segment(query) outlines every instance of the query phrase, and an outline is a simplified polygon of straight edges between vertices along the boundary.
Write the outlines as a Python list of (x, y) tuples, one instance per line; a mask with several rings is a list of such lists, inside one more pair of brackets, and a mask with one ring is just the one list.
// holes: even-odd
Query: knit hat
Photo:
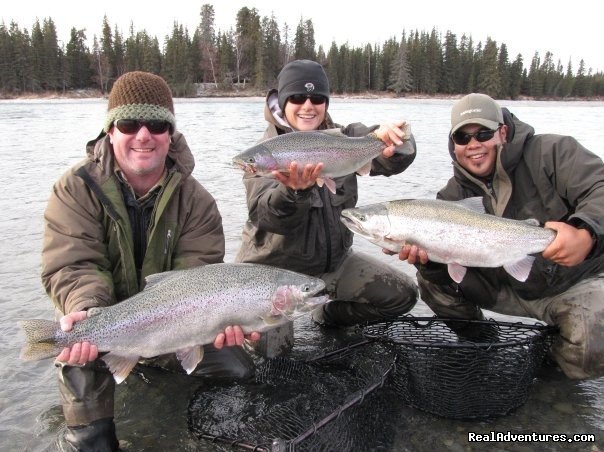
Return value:
[(176, 123), (173, 102), (171, 91), (164, 79), (151, 73), (136, 71), (123, 74), (117, 79), (113, 86), (108, 99), (108, 109), (104, 124), (104, 131), (108, 132), (114, 122), (120, 119), (159, 120), (166, 120), (172, 125), (171, 130), (175, 131)]
[(309, 60), (296, 60), (285, 65), (278, 75), (278, 105), (283, 112), (287, 100), (290, 96), (298, 94), (313, 94), (325, 96), (329, 102), (329, 82), (326, 74), (323, 68), (319, 63)]
[(467, 124), (479, 124), (492, 130), (497, 129), (500, 125), (504, 123), (503, 114), (499, 105), (490, 97), (484, 94), (472, 93), (463, 97), (453, 105), (451, 113), (451, 134)]

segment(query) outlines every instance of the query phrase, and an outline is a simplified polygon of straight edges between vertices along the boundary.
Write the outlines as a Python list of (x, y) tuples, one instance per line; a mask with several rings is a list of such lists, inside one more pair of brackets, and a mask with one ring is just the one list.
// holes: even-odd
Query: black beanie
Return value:
[(284, 66), (278, 76), (278, 105), (283, 112), (287, 99), (291, 96), (297, 94), (315, 94), (325, 96), (328, 103), (329, 99), (329, 82), (326, 74), (323, 68), (319, 63), (309, 60), (295, 60)]

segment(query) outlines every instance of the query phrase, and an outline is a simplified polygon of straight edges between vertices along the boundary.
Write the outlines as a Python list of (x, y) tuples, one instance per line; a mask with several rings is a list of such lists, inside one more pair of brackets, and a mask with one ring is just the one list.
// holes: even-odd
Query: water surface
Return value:
[[(0, 169), (5, 176), (0, 193), (0, 239), (3, 255), (0, 265), (0, 299), (3, 308), (0, 314), (0, 378), (0, 451), (51, 450), (63, 424), (52, 361), (20, 362), (18, 355), (23, 338), (16, 324), (17, 320), (29, 318), (52, 318), (52, 307), (40, 284), (40, 254), (43, 225), (42, 215), (53, 182), (69, 167), (84, 157), (84, 144), (100, 132), (106, 105), (106, 100), (56, 100), (52, 101), (0, 101)], [(487, 443), (468, 443), (468, 432), (485, 434), (490, 432), (595, 434), (596, 443), (497, 443), (494, 450), (602, 450), (604, 434), (604, 379), (587, 382), (569, 381), (556, 371), (548, 371), (539, 377), (526, 404), (511, 415), (491, 421), (478, 422), (456, 421), (439, 418), (408, 407), (396, 406), (397, 414), (393, 418), (395, 437), (386, 443), (393, 444), (390, 450), (481, 450)], [(185, 134), (196, 159), (194, 175), (215, 197), (223, 217), (227, 244), (226, 262), (232, 262), (239, 245), (241, 230), (247, 215), (241, 174), (230, 165), (231, 157), (253, 144), (263, 132), (263, 98), (177, 100), (175, 106), (179, 129)], [(329, 103), (333, 119), (342, 124), (359, 121), (369, 124), (405, 119), (411, 123), (418, 144), (418, 156), (410, 168), (402, 174), (388, 178), (359, 178), (360, 205), (401, 198), (433, 197), (451, 175), (451, 169), (446, 140), (452, 100), (359, 100), (338, 98)], [(134, 376), (119, 386), (116, 407), (118, 435), (129, 444), (129, 450), (217, 450), (218, 446), (199, 441), (187, 430), (187, 405), (203, 383), (188, 377), (157, 372), (150, 374), (152, 385)], [(604, 102), (501, 102), (518, 116), (533, 125), (537, 131), (573, 135), (592, 152), (604, 157)], [(312, 349), (314, 341), (325, 336), (306, 319), (301, 322), (295, 347)], [(381, 253), (377, 247), (360, 238), (355, 238), (355, 247), (378, 256), (386, 263), (398, 266), (413, 277), (415, 268)], [(432, 315), (422, 302), (412, 312), (417, 315)], [(367, 437), (367, 451), (380, 442), (378, 438)]]

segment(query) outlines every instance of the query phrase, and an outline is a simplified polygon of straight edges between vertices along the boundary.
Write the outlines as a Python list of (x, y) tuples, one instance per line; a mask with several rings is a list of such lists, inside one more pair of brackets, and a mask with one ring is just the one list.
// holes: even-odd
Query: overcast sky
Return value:
[(507, 45), (510, 61), (520, 52), (527, 67), (536, 51), (542, 59), (547, 51), (553, 52), (555, 65), (560, 59), (565, 70), (570, 57), (575, 73), (581, 59), (596, 71), (604, 71), (604, 1), (575, 0), (571, 1), (554, 0), (547, 2), (524, 0), (504, 0), (500, 2), (476, 2), (423, 0), (413, 1), (374, 0), (357, 2), (341, 2), (330, 0), (275, 1), (261, 0), (240, 1), (236, 0), (199, 1), (189, 0), (171, 0), (164, 2), (132, 0), (107, 0), (88, 2), (65, 0), (48, 1), (10, 0), (3, 2), (0, 13), (2, 19), (7, 27), (13, 19), (20, 27), (30, 30), (35, 20), (51, 17), (55, 23), (60, 39), (67, 43), (71, 27), (85, 28), (89, 39), (100, 34), (103, 16), (107, 15), (110, 25), (118, 27), (126, 38), (132, 21), (135, 31), (146, 30), (151, 36), (157, 36), (161, 44), (165, 35), (170, 34), (175, 21), (186, 27), (192, 35), (200, 20), (201, 6), (206, 2), (214, 5), (216, 29), (226, 31), (235, 26), (237, 11), (244, 6), (256, 8), (261, 16), (274, 15), (281, 29), (287, 23), (293, 33), (301, 18), (313, 20), (316, 44), (322, 44), (327, 51), (334, 40), (339, 45), (348, 42), (352, 47), (367, 44), (381, 44), (390, 37), (400, 38), (403, 30), (430, 30), (434, 27), (443, 34), (448, 30), (456, 34), (459, 40), (462, 34), (471, 35), (475, 43), (485, 43), (487, 37)]

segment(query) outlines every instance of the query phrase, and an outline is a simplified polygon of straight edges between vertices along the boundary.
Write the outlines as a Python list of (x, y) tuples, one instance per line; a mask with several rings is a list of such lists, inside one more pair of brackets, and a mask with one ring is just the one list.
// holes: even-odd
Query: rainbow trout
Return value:
[(535, 258), (531, 254), (543, 251), (555, 239), (555, 231), (538, 226), (537, 220), (518, 221), (486, 214), (480, 196), (456, 202), (437, 200), (410, 199), (392, 201), (343, 210), (341, 220), (349, 229), (382, 248), (398, 253), (406, 242), (418, 246), (426, 251), (431, 261), (447, 264), (450, 277), (458, 284), (462, 281), (466, 272), (466, 267), (503, 267), (511, 276), (520, 281), (526, 281)]
[(108, 352), (103, 357), (118, 384), (125, 379), (139, 359), (175, 352), (186, 372), (191, 373), (203, 358), (203, 345), (213, 343), (217, 335), (228, 325), (240, 325), (246, 334), (255, 331), (262, 332), (291, 320), (329, 301), (327, 296), (313, 297), (326, 286), (320, 279), (273, 267), (255, 264), (224, 264), (207, 265), (194, 268), (151, 275), (144, 290), (130, 298), (109, 307), (91, 309), (87, 319), (75, 323), (71, 332), (63, 332), (57, 322), (46, 320), (25, 320), (20, 322), (28, 340), (20, 353), (23, 360), (38, 360), (57, 356), (63, 348), (84, 340), (96, 345), (100, 352)]
[[(361, 175), (368, 175), (371, 169), (371, 161), (382, 153), (386, 146), (374, 133), (363, 137), (348, 137), (342, 134), (324, 131), (310, 131), (286, 133), (266, 140), (233, 157), (233, 164), (248, 173), (266, 176), (270, 176), (272, 171), (288, 173), (290, 164), (295, 160), (300, 168), (308, 164), (324, 163), (324, 167), (317, 181), (318, 186), (326, 185), (331, 192), (335, 193), (336, 187), (333, 179), (356, 172)], [(402, 144), (395, 149), (396, 154), (412, 155), (413, 151), (410, 128), (409, 124), (404, 124), (402, 128), (405, 133)]]

